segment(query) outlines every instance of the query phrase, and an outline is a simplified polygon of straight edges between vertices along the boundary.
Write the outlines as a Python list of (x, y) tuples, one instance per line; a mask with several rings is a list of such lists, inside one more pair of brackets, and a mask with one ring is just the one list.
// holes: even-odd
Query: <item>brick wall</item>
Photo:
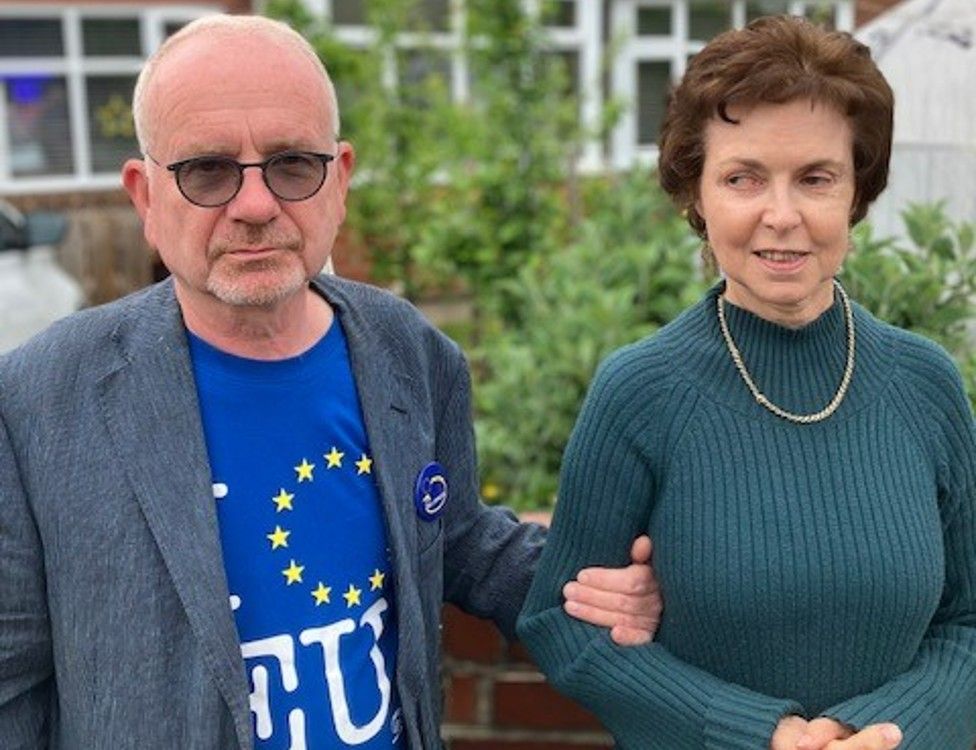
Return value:
[(609, 750), (614, 744), (594, 716), (554, 691), (533, 666), (529, 657), (522, 647), (509, 645), (492, 624), (463, 613), (449, 604), (444, 610), (443, 629), (445, 713), (442, 735), (448, 750)]

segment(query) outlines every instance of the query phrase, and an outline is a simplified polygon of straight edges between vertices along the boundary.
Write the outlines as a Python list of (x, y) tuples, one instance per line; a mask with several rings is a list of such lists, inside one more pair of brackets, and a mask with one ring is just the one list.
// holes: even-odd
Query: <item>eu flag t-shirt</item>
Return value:
[(397, 635), (392, 574), (380, 498), (372, 475), (376, 467), (370, 451), (341, 324), (337, 317), (327, 334), (306, 353), (286, 360), (258, 361), (227, 354), (188, 333), (211, 469), (225, 569), (248, 678), (256, 750), (319, 750), (339, 748), (405, 748), (398, 695), (395, 687)]

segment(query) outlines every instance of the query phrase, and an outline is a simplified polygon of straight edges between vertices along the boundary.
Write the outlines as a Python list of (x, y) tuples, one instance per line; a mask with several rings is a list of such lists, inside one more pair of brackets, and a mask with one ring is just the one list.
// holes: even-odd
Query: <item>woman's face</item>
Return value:
[(737, 125), (713, 117), (705, 128), (705, 159), (695, 207), (705, 221), (708, 240), (727, 283), (726, 300), (773, 322), (795, 327), (810, 322), (831, 306), (833, 298), (832, 282), (848, 249), (848, 233), (855, 192), (852, 130), (848, 119), (834, 108), (803, 100), (782, 104), (761, 104), (748, 107), (730, 107), (727, 114)]

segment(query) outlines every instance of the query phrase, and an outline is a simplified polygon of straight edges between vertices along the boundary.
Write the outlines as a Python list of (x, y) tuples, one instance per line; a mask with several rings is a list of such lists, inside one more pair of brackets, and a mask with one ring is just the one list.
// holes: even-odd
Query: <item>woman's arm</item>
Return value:
[(656, 459), (641, 450), (631, 435), (657, 431), (653, 443), (664, 444), (669, 430), (665, 417), (653, 424), (636, 413), (635, 406), (648, 396), (634, 391), (625, 375), (604, 366), (596, 377), (564, 457), (559, 501), (546, 547), (519, 623), (519, 633), (549, 679), (560, 690), (594, 711), (624, 749), (654, 747), (725, 750), (766, 748), (781, 717), (804, 712), (801, 706), (789, 700), (768, 696), (722, 680), (675, 657), (658, 643), (626, 648), (615, 645), (604, 630), (572, 620), (563, 610), (561, 588), (580, 568), (593, 565), (618, 566), (626, 562), (625, 554), (632, 539), (647, 530), (656, 479)]
[(925, 368), (917, 382), (906, 388), (899, 408), (903, 408), (914, 430), (929, 424), (928, 432), (924, 434), (937, 466), (945, 564), (945, 582), (941, 600), (911, 668), (869, 693), (854, 697), (825, 710), (825, 715), (856, 728), (883, 720), (897, 723), (905, 734), (900, 750), (970, 750), (976, 737), (976, 429), (961, 379), (948, 356), (938, 351), (937, 357), (920, 362)]

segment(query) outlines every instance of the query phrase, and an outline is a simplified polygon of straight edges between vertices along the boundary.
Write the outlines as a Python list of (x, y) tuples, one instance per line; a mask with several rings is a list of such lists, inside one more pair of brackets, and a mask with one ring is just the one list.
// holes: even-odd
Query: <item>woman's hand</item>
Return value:
[[(873, 724), (857, 731), (829, 718), (821, 717), (808, 722), (802, 735), (792, 750), (895, 750), (902, 741), (902, 733), (897, 725), (890, 723)], [(779, 750), (774, 746), (774, 750)]]
[(780, 720), (770, 741), (770, 750), (797, 750), (801, 739), (805, 737), (809, 724), (807, 720), (799, 716), (793, 715), (787, 715)]

